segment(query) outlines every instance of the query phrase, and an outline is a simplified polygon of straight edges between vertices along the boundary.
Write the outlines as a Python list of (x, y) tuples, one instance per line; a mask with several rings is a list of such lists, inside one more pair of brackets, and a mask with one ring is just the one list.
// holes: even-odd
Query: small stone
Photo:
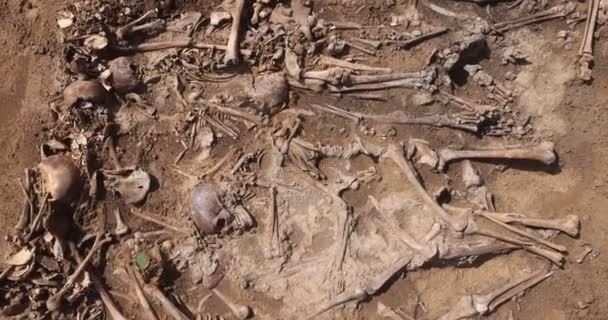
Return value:
[(568, 31), (566, 30), (561, 30), (557, 33), (557, 37), (561, 39), (566, 39), (568, 36)]
[(510, 71), (509, 71), (504, 74), (504, 78), (509, 81), (515, 80), (517, 76), (517, 75)]

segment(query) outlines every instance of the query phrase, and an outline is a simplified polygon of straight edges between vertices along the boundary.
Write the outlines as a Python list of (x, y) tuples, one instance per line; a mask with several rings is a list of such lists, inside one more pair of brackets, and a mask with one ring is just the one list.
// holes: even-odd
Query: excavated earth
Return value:
[[(447, 128), (376, 124), (356, 125), (342, 118), (321, 113), (304, 119), (301, 139), (331, 145), (352, 143), (357, 136), (383, 146), (417, 138), (429, 141), (432, 146), (522, 144), (545, 140), (555, 142), (559, 164), (549, 167), (529, 162), (475, 162), (500, 212), (519, 212), (541, 218), (561, 218), (573, 213), (581, 218), (581, 233), (575, 239), (561, 234), (552, 240), (568, 248), (566, 262), (549, 279), (504, 304), (484, 318), (493, 319), (607, 319), (608, 309), (608, 238), (608, 116), (605, 110), (608, 100), (608, 38), (601, 28), (596, 36), (593, 80), (584, 84), (577, 79), (577, 51), (584, 29), (584, 21), (571, 27), (560, 19), (508, 31), (501, 40), (489, 41), (490, 49), (479, 61), (484, 70), (517, 94), (509, 108), (521, 119), (528, 118), (533, 130), (520, 138), (483, 137)], [(197, 281), (219, 262), (226, 271), (218, 289), (236, 301), (252, 307), (255, 319), (300, 319), (343, 290), (359, 285), (400, 258), (406, 250), (369, 201), (371, 195), (399, 222), (401, 228), (417, 239), (421, 239), (436, 221), (394, 164), (360, 155), (351, 159), (323, 159), (318, 166), (327, 177), (322, 184), (331, 186), (359, 173), (372, 176), (341, 196), (353, 208), (354, 226), (341, 272), (330, 269), (336, 251), (340, 203), (323, 191), (312, 177), (293, 165), (275, 169), (269, 151), (261, 158), (257, 174), (277, 186), (276, 200), (284, 252), (281, 258), (270, 255), (271, 197), (268, 188), (252, 187), (243, 180), (236, 183), (247, 196), (246, 206), (257, 221), (252, 229), (204, 241), (207, 250), (200, 251), (201, 241), (194, 235), (164, 234), (154, 240), (175, 264), (167, 273), (166, 287), (193, 315), (234, 317), (215, 295), (198, 305), (211, 292)], [(40, 160), (40, 147), (56, 129), (58, 119), (54, 110), (61, 103), (63, 88), (69, 83), (61, 32), (57, 24), (58, 12), (69, 8), (69, 0), (0, 0), (0, 173), (0, 235), (10, 235), (20, 215), (24, 197), (17, 183), (26, 168), (34, 168)], [(158, 214), (187, 230), (194, 230), (190, 215), (189, 192), (199, 181), (195, 178), (237, 147), (245, 153), (267, 148), (269, 139), (254, 128), (235, 141), (227, 137), (217, 138), (211, 148), (185, 153), (176, 170), (176, 157), (183, 149), (176, 126), (186, 116), (177, 105), (171, 77), (164, 77), (150, 86), (145, 98), (157, 109), (160, 121), (150, 120), (133, 108), (120, 109), (115, 119), (122, 129), (116, 142), (119, 161), (126, 166), (137, 163), (154, 178), (149, 196), (136, 210)], [(549, 262), (522, 250), (460, 262), (431, 263), (391, 281), (376, 295), (355, 306), (351, 303), (320, 316), (326, 319), (382, 319), (376, 311), (380, 303), (400, 312), (403, 319), (434, 319), (446, 312), (462, 295), (487, 292), (528, 274), (552, 267)], [(310, 109), (309, 105), (326, 103), (355, 112), (380, 114), (400, 110), (419, 115), (443, 112), (445, 105), (418, 103), (424, 97), (409, 89), (392, 89), (381, 93), (387, 101), (373, 101), (314, 94), (292, 94), (289, 108)], [(314, 1), (314, 12), (321, 18), (373, 26), (389, 23), (391, 15), (411, 15), (409, 3), (401, 0), (335, 1)], [(407, 72), (421, 70), (434, 50), (459, 39), (451, 32), (405, 50), (384, 47), (374, 56), (363, 55), (365, 64)], [(124, 239), (113, 244), (102, 256), (104, 263), (94, 268), (124, 313), (133, 319), (144, 319), (128, 283), (119, 249)], [(518, 17), (524, 12), (500, 2), (490, 5), (441, 0), (434, 3), (456, 12), (495, 21)], [(228, 82), (203, 84), (200, 94), (205, 97), (239, 97), (252, 90), (251, 69), (244, 68)], [(132, 231), (146, 233), (160, 228), (129, 214), (131, 208), (110, 194), (97, 204), (97, 213), (120, 210)], [(455, 190), (462, 190), (459, 164), (454, 164), (443, 175), (421, 166), (419, 170), (431, 194), (446, 185)], [(473, 101), (485, 101), (483, 89), (465, 75), (456, 85), (455, 94)], [(214, 0), (176, 0), (180, 11), (195, 10), (207, 15), (221, 4)], [(419, 10), (425, 24), (458, 29), (454, 20), (433, 12), (419, 2)], [(528, 55), (525, 64), (501, 64), (503, 50), (514, 45)], [(137, 54), (133, 59), (140, 65), (152, 65), (162, 53)], [(0, 263), (13, 249), (7, 237), (0, 240)], [(225, 26), (211, 36), (214, 43), (225, 42), (230, 28)], [(100, 157), (100, 166), (112, 169), (112, 161), (105, 152)], [(557, 34), (566, 29), (574, 41), (568, 45)], [(588, 2), (577, 2), (577, 10), (586, 15)], [(10, 291), (11, 285), (0, 282), (0, 295)], [(580, 263), (576, 262), (589, 246), (594, 250)], [(232, 158), (224, 171), (229, 171), (237, 160)], [(0, 297), (0, 309), (6, 308), (8, 302)], [(151, 6), (155, 1), (145, 0), (142, 5)]]

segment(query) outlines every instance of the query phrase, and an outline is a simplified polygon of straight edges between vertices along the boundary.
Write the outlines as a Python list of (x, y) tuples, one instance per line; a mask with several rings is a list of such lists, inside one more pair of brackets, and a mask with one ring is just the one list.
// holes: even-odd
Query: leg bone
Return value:
[[(113, 320), (127, 320), (126, 316), (123, 316), (116, 305), (113, 301), (110, 295), (104, 287), (100, 280), (93, 274), (89, 273), (89, 277), (93, 283), (94, 288), (98, 291), (103, 304), (108, 311), (110, 316)], [(69, 244), (71, 251), (75, 257), (78, 263), (83, 263), (83, 259), (80, 255), (76, 246), (72, 241)]]
[(247, 319), (252, 315), (252, 311), (250, 307), (246, 305), (240, 305), (235, 303), (216, 288), (212, 289), (212, 290), (217, 297), (225, 304), (238, 319)]
[(515, 213), (501, 213), (485, 212), (486, 215), (491, 216), (505, 223), (512, 224), (518, 224), (529, 227), (556, 230), (563, 232), (575, 238), (579, 234), (580, 222), (579, 217), (575, 215), (569, 215), (564, 218), (558, 219), (545, 219), (529, 218), (524, 215)]
[(551, 276), (552, 272), (547, 273), (540, 273), (517, 281), (512, 284), (508, 284), (494, 291), (484, 295), (475, 294), (462, 297), (449, 311), (437, 320), (455, 320), (469, 318), (479, 315), (483, 315), (493, 311), (496, 307), (518, 294), (534, 286)]
[(245, 0), (236, 0), (232, 14), (232, 27), (230, 33), (226, 51), (224, 59), (224, 64), (238, 64), (239, 60), (239, 53), (240, 49), (239, 36), (241, 31), (242, 17), (245, 6)]
[(156, 285), (152, 284), (146, 284), (144, 288), (146, 292), (152, 295), (160, 304), (166, 313), (171, 316), (175, 320), (190, 320), (190, 318), (186, 315), (167, 297), (165, 295)]
[(457, 150), (448, 148), (444, 148), (438, 151), (439, 156), (440, 158), (439, 169), (443, 169), (446, 164), (453, 161), (468, 159), (509, 159), (532, 160), (539, 161), (548, 165), (553, 164), (556, 160), (556, 156), (553, 142), (543, 142), (538, 145), (527, 147), (507, 147), (503, 149), (489, 149), (467, 150)]
[(401, 148), (395, 145), (391, 145), (384, 154), (383, 157), (390, 159), (398, 165), (404, 175), (405, 174), (408, 180), (416, 190), (424, 202), (434, 213), (451, 227), (455, 232), (463, 232), (467, 226), (466, 221), (460, 218), (448, 214), (428, 193), (418, 178), (411, 164), (404, 156)]
[(49, 311), (54, 311), (60, 308), (63, 297), (72, 287), (76, 281), (88, 267), (96, 253), (101, 250), (104, 244), (112, 240), (106, 234), (102, 233), (98, 233), (95, 238), (94, 244), (89, 252), (83, 261), (79, 265), (72, 275), (71, 274), (64, 285), (56, 294), (52, 296), (46, 301), (46, 305)]

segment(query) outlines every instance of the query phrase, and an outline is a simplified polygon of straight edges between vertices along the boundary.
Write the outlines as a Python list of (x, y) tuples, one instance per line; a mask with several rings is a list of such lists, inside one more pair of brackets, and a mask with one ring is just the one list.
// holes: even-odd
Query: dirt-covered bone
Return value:
[(288, 84), (284, 76), (279, 73), (273, 73), (269, 74), (265, 74), (255, 78), (254, 91), (250, 98), (253, 107), (260, 112), (267, 114), (274, 114), (282, 109), (284, 105), (288, 100), (289, 92)]
[(157, 19), (151, 22), (147, 23), (142, 23), (149, 19), (157, 16), (157, 12), (152, 10), (147, 12), (142, 16), (136, 19), (130, 23), (116, 30), (116, 34), (117, 38), (123, 40), (127, 37), (134, 33), (142, 31), (149, 31), (147, 30), (159, 31), (163, 30), (166, 26), (165, 21), (161, 19)]
[[(107, 291), (99, 278), (92, 273), (89, 273), (89, 277), (93, 283), (93, 286), (99, 294), (101, 299), (104, 306), (108, 311), (111, 318), (115, 320), (127, 320), (127, 318), (122, 314), (117, 306), (112, 299), (111, 295)], [(76, 260), (80, 264), (82, 264), (84, 260), (83, 260), (78, 251), (78, 249), (74, 243), (70, 241), (69, 245), (70, 249)]]
[(122, 93), (127, 93), (131, 92), (135, 90), (139, 87), (141, 83), (137, 77), (134, 70), (134, 66), (130, 58), (126, 57), (120, 57), (113, 60), (108, 63), (109, 69), (112, 73), (110, 82), (112, 86), (117, 92)]
[(528, 25), (564, 17), (574, 12), (576, 8), (576, 3), (568, 2), (564, 4), (560, 4), (555, 6), (528, 16), (511, 20), (501, 22), (493, 25), (494, 29), (499, 32), (505, 32), (517, 28)]
[(139, 168), (133, 167), (112, 171), (105, 171), (103, 172), (105, 179), (104, 183), (107, 188), (118, 195), (128, 204), (137, 204), (142, 202), (146, 198), (151, 186), (151, 178), (149, 174)]
[(92, 261), (93, 257), (100, 251), (107, 242), (111, 241), (111, 237), (103, 232), (98, 232), (95, 238), (92, 248), (84, 259), (78, 266), (74, 272), (69, 276), (66, 282), (62, 288), (56, 293), (49, 298), (46, 302), (46, 307), (51, 311), (58, 310), (61, 306), (64, 297), (73, 286), (79, 277), (85, 272), (89, 265)]
[(99, 82), (95, 80), (76, 80), (68, 85), (63, 92), (63, 102), (65, 107), (70, 107), (81, 101), (91, 102), (103, 106), (109, 100), (109, 94)]
[(80, 171), (72, 159), (65, 155), (52, 155), (42, 160), (38, 165), (38, 169), (44, 181), (46, 190), (54, 201), (67, 203), (76, 198), (80, 193), (81, 184)]
[(236, 318), (242, 320), (247, 319), (253, 315), (253, 312), (249, 306), (245, 305), (241, 305), (235, 302), (227, 296), (222, 293), (219, 289), (213, 288), (212, 290), (215, 295), (228, 307)]
[(536, 285), (551, 276), (554, 272), (541, 272), (505, 285), (487, 294), (475, 294), (463, 296), (449, 311), (437, 320), (456, 320), (470, 318), (479, 315), (484, 315), (492, 312), (498, 306), (524, 291)]

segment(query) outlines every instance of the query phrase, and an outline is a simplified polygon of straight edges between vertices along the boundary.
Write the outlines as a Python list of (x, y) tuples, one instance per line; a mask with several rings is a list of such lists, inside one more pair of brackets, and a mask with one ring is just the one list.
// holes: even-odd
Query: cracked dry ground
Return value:
[[(187, 318), (236, 318), (220, 295), (252, 309), (254, 319), (302, 319), (323, 310), (323, 305), (361, 288), (368, 293), (316, 316), (320, 319), (439, 319), (467, 295), (484, 294), (538, 273), (553, 272), (550, 277), (478, 318), (495, 319), (607, 319), (608, 245), (607, 118), (604, 108), (608, 100), (608, 77), (604, 71), (608, 55), (602, 2), (593, 49), (592, 81), (580, 82), (577, 50), (583, 38), (589, 2), (567, 3), (576, 8), (567, 16), (499, 33), (483, 28), (564, 4), (556, 1), (497, 2), (490, 5), (444, 0), (418, 1), (415, 10), (408, 1), (310, 1), (316, 19), (356, 28), (315, 33), (316, 40), (326, 38), (315, 53), (303, 53), (298, 62), (304, 73), (328, 68), (316, 58), (334, 53), (336, 57), (396, 72), (418, 72), (436, 66), (432, 79), (417, 80), (416, 88), (397, 88), (337, 97), (326, 82), (323, 93), (305, 90), (275, 50), (290, 41), (301, 41), (307, 51), (310, 41), (298, 33), (302, 10), (301, 1), (281, 1), (293, 11), (293, 21), (281, 20), (289, 37), (256, 43), (243, 36), (242, 47), (255, 53), (235, 68), (222, 69), (223, 52), (178, 49), (139, 53), (130, 56), (145, 87), (136, 92), (147, 102), (140, 107), (126, 104), (126, 94), (111, 88), (112, 101), (104, 107), (82, 101), (64, 110), (63, 89), (79, 77), (68, 64), (79, 54), (96, 67), (86, 78), (96, 78), (116, 55), (73, 53), (83, 42), (65, 43), (67, 37), (102, 31), (110, 34), (161, 3), (153, 1), (122, 1), (0, 0), (0, 131), (2, 183), (0, 207), (0, 271), (0, 318), (111, 318), (91, 281), (78, 277), (57, 312), (47, 312), (47, 300), (58, 292), (78, 265), (66, 242), (80, 242), (97, 231), (101, 217), (107, 217), (106, 231), (115, 231), (117, 209), (131, 231), (113, 238), (92, 261), (88, 278), (97, 277), (126, 318), (151, 319), (139, 304), (128, 270), (139, 272), (165, 292)], [(580, 234), (574, 237), (562, 233), (514, 227), (568, 249), (561, 266), (519, 246), (490, 254), (449, 259), (449, 244), (489, 239), (475, 234), (458, 235), (407, 179), (393, 157), (376, 154), (375, 146), (406, 155), (400, 146), (418, 146), (411, 160), (433, 202), (465, 207), (485, 205), (466, 185), (466, 162), (454, 161), (439, 171), (425, 144), (410, 139), (426, 140), (434, 150), (512, 145), (530, 146), (546, 140), (555, 143), (556, 161), (474, 160), (471, 164), (478, 170), (498, 212), (515, 212), (542, 219), (580, 218)], [(65, 245), (59, 250), (46, 222), (28, 242), (19, 244), (16, 228), (25, 198), (19, 186), (26, 168), (35, 168), (41, 160), (41, 146), (53, 139), (65, 145), (65, 151), (44, 147), (45, 154), (63, 153), (75, 160), (83, 176), (104, 169), (107, 181), (116, 162), (125, 167), (137, 165), (152, 177), (150, 190), (142, 204), (129, 205), (126, 197), (103, 191), (117, 185), (99, 183), (98, 193), (90, 193), (90, 184), (84, 184), (81, 198), (61, 210), (75, 221), (57, 220)], [(254, 218), (253, 226), (219, 235), (200, 235), (191, 218), (190, 193), (200, 181), (213, 182), (224, 191), (223, 204), (238, 215), (244, 207)], [(272, 71), (290, 78), (290, 98), (285, 110), (255, 109), (255, 93), (264, 84), (257, 78)], [(165, 21), (176, 21), (181, 13), (196, 11), (208, 18), (212, 12), (231, 12), (231, 2), (182, 0), (161, 12)], [(400, 116), (427, 116), (454, 114), (462, 128), (391, 123)], [(389, 42), (376, 49), (351, 39), (398, 41), (443, 28), (451, 30), (401, 50)], [(478, 105), (497, 107), (484, 123), (446, 100), (446, 92)], [(226, 44), (231, 22), (221, 24), (207, 35), (207, 19), (192, 37), (209, 43)], [(136, 35), (133, 44), (180, 39), (183, 33), (163, 32)], [(379, 288), (365, 287), (376, 277), (407, 257), (412, 257)], [(483, 33), (486, 50), (458, 50), (466, 36)], [(184, 71), (184, 64), (199, 55), (206, 59), (195, 82)], [(265, 16), (254, 29), (250, 22), (254, 1), (246, 1), (245, 30), (257, 33), (270, 23)], [(487, 81), (494, 81), (513, 93), (511, 102), (495, 92), (488, 98)], [(142, 266), (140, 252), (148, 259), (164, 260), (164, 273), (155, 279), (153, 266)], [(144, 289), (159, 318), (173, 318), (158, 303), (148, 285)], [(522, 239), (476, 215), (479, 227)], [(73, 25), (62, 30), (57, 24), (63, 10), (74, 14)], [(118, 159), (111, 159), (105, 137), (112, 134)], [(141, 219), (138, 215), (159, 215), (170, 227)], [(404, 234), (425, 245), (420, 251), (403, 243)], [(21, 263), (15, 254), (22, 246), (35, 255)], [(208, 114), (227, 127), (213, 126), (199, 110), (220, 110)], [(526, 238), (524, 247), (532, 245), (555, 255), (556, 251)], [(78, 248), (84, 257), (93, 242), (90, 238)], [(444, 70), (454, 52), (458, 53), (456, 67)], [(263, 9), (286, 13), (272, 0)], [(327, 111), (328, 104), (351, 113), (339, 115)], [(237, 161), (250, 153), (253, 160), (238, 168)], [(425, 238), (436, 224), (443, 225), (436, 236)], [(181, 76), (185, 90), (180, 98), (176, 74)], [(341, 72), (332, 76), (353, 79), (357, 75)], [(105, 130), (108, 118), (115, 123), (114, 130)], [(469, 125), (480, 126), (480, 134), (472, 134)], [(95, 12), (109, 24), (102, 29)], [(347, 39), (345, 51), (340, 53), (341, 39)], [(343, 238), (344, 222), (351, 236)], [(39, 192), (43, 184), (34, 173)], [(372, 56), (353, 47), (376, 52)], [(354, 153), (361, 142), (366, 148)]]

